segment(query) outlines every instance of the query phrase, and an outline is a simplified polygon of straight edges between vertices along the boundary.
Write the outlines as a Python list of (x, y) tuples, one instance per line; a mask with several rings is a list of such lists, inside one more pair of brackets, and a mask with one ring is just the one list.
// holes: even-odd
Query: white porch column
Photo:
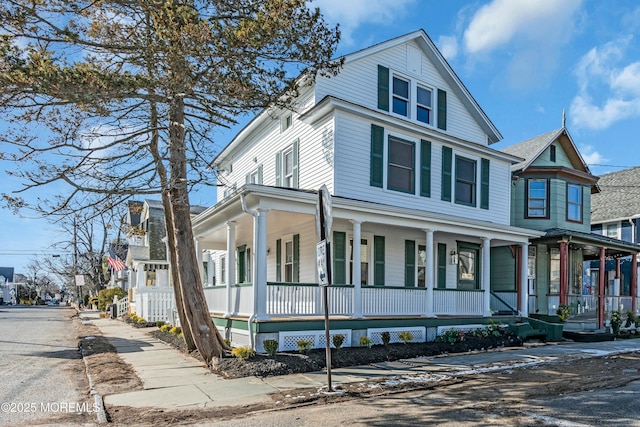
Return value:
[(206, 279), (204, 276), (204, 270), (203, 257), (202, 250), (200, 246), (200, 241), (198, 237), (194, 238), (194, 242), (196, 253), (197, 262), (199, 273), (200, 279), (203, 285), (206, 283)]
[(213, 265), (213, 259), (210, 252), (208, 250), (204, 256), (205, 261), (206, 260), (208, 266), (207, 271), (206, 284), (211, 285), (213, 285), (213, 278), (215, 273), (215, 269)]
[(137, 269), (136, 272), (136, 276), (137, 287), (139, 288), (143, 287), (147, 285), (146, 280), (146, 273), (144, 269), (144, 264), (139, 263), (135, 265)]
[(267, 210), (262, 208), (257, 208), (257, 216), (254, 217), (254, 265), (253, 272), (254, 306), (254, 311), (257, 320), (262, 320), (269, 319), (267, 312), (267, 298), (268, 294), (267, 289)]
[(426, 289), (426, 299), (427, 297), (425, 317), (436, 317), (434, 310), (434, 293), (435, 281), (434, 258), (434, 240), (433, 242), (434, 230), (426, 229), (426, 251), (425, 281)]
[(232, 293), (231, 286), (235, 281), (235, 222), (231, 221), (226, 222), (227, 228), (227, 252), (226, 261), (227, 265), (226, 271), (227, 275), (226, 280), (226, 308), (225, 317), (231, 316), (233, 310), (232, 305)]
[(521, 246), (521, 276), (520, 280), (521, 284), (521, 309), (520, 311), (522, 316), (528, 317), (528, 302), (529, 298), (528, 273), (528, 243), (522, 243)]
[(484, 313), (484, 317), (491, 317), (490, 300), (491, 302), (490, 285), (490, 238), (483, 237), (482, 240), (482, 271), (481, 278), (482, 288), (484, 291), (484, 305), (483, 309)]
[(353, 266), (352, 283), (354, 287), (353, 292), (353, 309), (352, 318), (363, 318), (362, 307), (361, 274), (361, 221), (351, 220), (353, 227)]

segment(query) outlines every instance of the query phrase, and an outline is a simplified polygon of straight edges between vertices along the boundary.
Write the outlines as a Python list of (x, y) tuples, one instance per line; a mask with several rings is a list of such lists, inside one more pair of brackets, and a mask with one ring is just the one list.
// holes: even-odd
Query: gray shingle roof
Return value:
[(511, 170), (516, 171), (522, 170), (524, 168), (534, 160), (554, 141), (564, 128), (560, 128), (540, 135), (510, 146), (505, 147), (499, 151), (501, 151), (525, 159), (522, 162), (512, 165)]
[(599, 223), (631, 217), (640, 214), (640, 166), (600, 176), (598, 184), (601, 189), (600, 193), (591, 195), (591, 223)]

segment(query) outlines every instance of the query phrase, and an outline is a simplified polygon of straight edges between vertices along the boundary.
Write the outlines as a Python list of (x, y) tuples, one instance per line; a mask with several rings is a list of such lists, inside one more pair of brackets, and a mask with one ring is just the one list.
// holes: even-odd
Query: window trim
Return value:
[[(387, 139), (387, 148), (386, 189), (388, 190), (400, 192), (408, 194), (415, 194), (416, 168), (416, 146), (415, 142), (394, 136), (389, 135)], [(392, 140), (397, 143), (409, 145), (412, 150), (412, 160), (411, 168), (406, 167), (405, 165), (395, 164), (391, 164), (391, 146)], [(391, 174), (390, 171), (392, 166), (396, 168), (401, 168), (406, 170), (410, 169), (411, 173), (411, 186), (410, 190), (399, 189), (390, 187), (390, 178)]]
[[(549, 179), (541, 178), (527, 178), (525, 184), (525, 195), (524, 199), (525, 207), (525, 219), (535, 219), (540, 220), (549, 219), (550, 209), (550, 183)], [(529, 192), (529, 183), (533, 181), (545, 182), (545, 216), (533, 216), (529, 215), (529, 203), (530, 199)], [(535, 198), (535, 200), (542, 200), (539, 198)]]
[[(454, 192), (453, 197), (454, 203), (461, 205), (473, 207), (477, 206), (478, 197), (477, 193), (478, 189), (478, 161), (461, 155), (456, 154), (454, 160), (455, 169), (454, 174)], [(458, 160), (466, 161), (473, 164), (473, 175), (474, 179), (472, 183), (468, 181), (459, 179), (458, 174)], [(471, 194), (472, 198), (471, 202), (464, 201), (458, 199), (458, 182), (461, 181), (462, 183), (471, 184), (472, 188)]]
[[(374, 262), (373, 257), (373, 233), (361, 233), (361, 247), (363, 241), (366, 242), (367, 250), (367, 271), (366, 284), (360, 284), (363, 286), (371, 286), (373, 282), (373, 266)], [(346, 284), (353, 285), (353, 234), (347, 232), (345, 246), (346, 252), (345, 256), (346, 278)], [(363, 278), (361, 277), (361, 283)]]
[[(434, 101), (434, 89), (421, 84), (416, 84), (416, 96), (415, 109), (416, 121), (433, 127), (434, 111), (433, 107)], [(418, 91), (421, 89), (430, 92), (430, 101), (431, 105), (428, 107), (425, 105), (420, 103), (419, 100)], [(429, 119), (428, 122), (423, 121), (419, 119), (419, 115), (418, 112), (419, 108), (423, 108), (428, 110), (428, 115)]]
[(227, 282), (227, 272), (226, 255), (221, 255), (220, 257), (220, 261), (221, 275), (220, 273), (221, 279), (221, 284), (226, 284)]
[[(617, 239), (619, 240), (620, 238), (620, 223), (618, 222), (615, 222), (611, 223), (605, 223), (603, 226), (603, 235), (606, 237)], [(616, 236), (610, 236), (609, 233), (609, 226), (611, 226), (615, 227), (616, 231)]]
[[(463, 242), (457, 242), (458, 262), (456, 276), (456, 285), (457, 289), (476, 290), (481, 289), (481, 273), (482, 275), (481, 266), (482, 261), (481, 258), (482, 254), (479, 245), (473, 243)], [(462, 263), (460, 260), (462, 251), (473, 252), (475, 257), (474, 268), (474, 280), (461, 279), (461, 271), (460, 266)], [(473, 287), (468, 287), (471, 283)], [(462, 286), (466, 284), (467, 286)]]
[[(412, 103), (412, 97), (411, 97), (413, 90), (412, 80), (399, 75), (394, 72), (391, 76), (391, 88), (390, 92), (391, 98), (391, 111), (392, 113), (401, 117), (405, 117), (411, 119)], [(394, 82), (396, 79), (403, 82), (407, 83), (407, 98), (404, 98), (404, 96), (395, 92), (395, 87)], [(406, 104), (406, 114), (402, 114), (395, 111), (395, 100), (397, 99)]]
[[(566, 218), (567, 222), (578, 223), (582, 224), (584, 215), (583, 214), (583, 206), (584, 208), (583, 199), (584, 201), (583, 192), (583, 186), (578, 184), (566, 183)], [(579, 197), (580, 199), (578, 203), (570, 201), (569, 192), (570, 187), (578, 187), (579, 191)], [(569, 208), (571, 205), (575, 205), (579, 206), (579, 219), (570, 218), (569, 214), (570, 212)]]
[(293, 128), (293, 113), (289, 113), (284, 115), (281, 117), (281, 133), (283, 133), (289, 130), (289, 129)]

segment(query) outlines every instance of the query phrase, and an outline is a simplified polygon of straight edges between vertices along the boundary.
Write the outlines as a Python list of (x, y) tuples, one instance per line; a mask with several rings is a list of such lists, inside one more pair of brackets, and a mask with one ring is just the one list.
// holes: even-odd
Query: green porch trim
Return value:
[[(242, 330), (248, 330), (248, 320), (240, 319), (228, 318), (215, 316), (211, 316), (214, 324), (216, 326), (227, 328), (237, 329)], [(254, 332), (256, 332), (256, 323), (253, 327)]]

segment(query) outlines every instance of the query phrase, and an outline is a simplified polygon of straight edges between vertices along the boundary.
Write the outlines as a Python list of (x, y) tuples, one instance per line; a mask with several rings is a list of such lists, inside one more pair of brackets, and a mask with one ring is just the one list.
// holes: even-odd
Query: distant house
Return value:
[[(333, 227), (331, 232), (333, 284), (329, 289), (331, 314), (338, 317), (332, 333), (344, 334), (348, 345), (365, 335), (380, 343), (380, 331), (389, 331), (396, 340), (398, 331), (410, 330), (418, 340), (434, 339), (439, 329), (456, 325), (484, 323), (504, 309), (510, 314), (527, 313), (526, 274), (528, 241), (544, 234), (510, 225), (511, 165), (521, 159), (489, 147), (503, 138), (424, 31), (420, 30), (347, 55), (339, 76), (319, 79), (304, 89), (293, 111), (270, 109), (255, 117), (211, 163), (219, 172), (218, 203), (192, 220), (208, 303), (215, 323), (236, 343), (261, 347), (264, 339), (278, 339), (281, 349), (294, 349), (298, 339), (313, 339), (318, 346), (323, 342), (321, 293), (318, 284), (316, 256), (316, 191), (325, 184), (332, 196)], [(499, 258), (516, 252), (523, 253), (508, 274), (501, 274)], [(501, 279), (495, 290), (491, 280)]]
[[(629, 291), (629, 301), (620, 298), (619, 286), (615, 288), (613, 279), (609, 287), (608, 277), (599, 274), (609, 258), (618, 263), (621, 258), (640, 252), (640, 246), (619, 239), (620, 235), (606, 236), (591, 233), (592, 213), (592, 201), (602, 194), (597, 177), (592, 174), (582, 158), (568, 130), (564, 127), (505, 148), (504, 152), (520, 157), (524, 160), (512, 166), (512, 225), (544, 231), (544, 236), (532, 239), (529, 254), (529, 309), (531, 313), (555, 314), (560, 305), (568, 305), (574, 316), (593, 316), (602, 328), (607, 311), (615, 310), (621, 304), (631, 308), (631, 297), (635, 308), (635, 291)], [(636, 289), (637, 275), (633, 273), (630, 278), (631, 288)], [(583, 269), (584, 261), (595, 262), (591, 268)]]
[(2, 289), (2, 294), (1, 292), (0, 297), (2, 300), (0, 303), (8, 303), (12, 301), (11, 289), (12, 289), (11, 285), (14, 280), (14, 267), (0, 267), (0, 289)]
[[(602, 175), (598, 183), (602, 191), (592, 197), (592, 206), (591, 229), (593, 233), (636, 244), (640, 243), (640, 231), (638, 227), (640, 223), (640, 167), (636, 167)], [(617, 292), (621, 295), (629, 297), (632, 293), (631, 287), (632, 279), (632, 257), (623, 257), (618, 264), (615, 260), (608, 260), (606, 264), (607, 278), (610, 283), (615, 284), (618, 278), (620, 290), (612, 288), (612, 292)], [(628, 303), (626, 308), (630, 308)]]
[[(131, 310), (148, 321), (172, 321), (173, 309), (175, 303), (169, 269), (169, 263), (167, 255), (165, 218), (162, 202), (154, 200), (128, 202), (127, 227), (128, 250), (126, 257), (128, 280), (131, 291), (129, 295)], [(199, 206), (191, 206), (192, 217), (200, 213), (206, 208)]]

